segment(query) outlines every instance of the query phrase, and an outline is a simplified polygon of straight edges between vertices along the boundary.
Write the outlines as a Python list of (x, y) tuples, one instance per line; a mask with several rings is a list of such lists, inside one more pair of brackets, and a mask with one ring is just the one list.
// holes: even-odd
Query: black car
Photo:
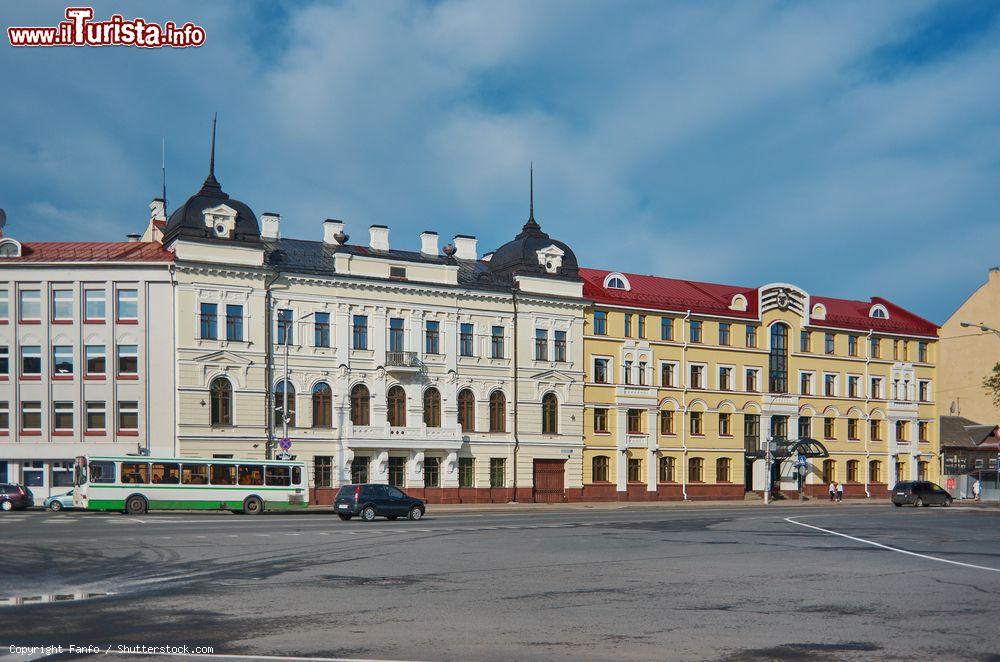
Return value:
[(936, 484), (928, 481), (903, 481), (896, 484), (892, 491), (892, 502), (895, 506), (900, 507), (905, 504), (910, 504), (914, 506), (926, 506), (933, 505), (950, 506), (954, 498), (947, 491)]
[(34, 506), (34, 501), (32, 492), (22, 485), (16, 484), (0, 484), (0, 510), (9, 511), (16, 509), (22, 509)]
[(334, 502), (334, 508), (341, 520), (349, 520), (356, 515), (367, 521), (373, 521), (377, 515), (393, 520), (403, 516), (411, 520), (420, 520), (423, 516), (426, 508), (424, 501), (407, 495), (396, 487), (382, 484), (349, 484), (341, 487)]

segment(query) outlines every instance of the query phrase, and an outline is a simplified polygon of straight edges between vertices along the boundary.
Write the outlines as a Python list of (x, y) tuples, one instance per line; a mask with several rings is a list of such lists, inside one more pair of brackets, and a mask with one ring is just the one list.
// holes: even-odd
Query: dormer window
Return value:
[(604, 287), (607, 289), (613, 289), (626, 291), (630, 291), (630, 284), (627, 278), (623, 274), (617, 273), (612, 273), (607, 275), (604, 281)]
[(203, 216), (206, 227), (208, 227), (214, 237), (224, 239), (231, 239), (234, 235), (237, 212), (229, 206), (223, 204), (203, 211)]
[(889, 315), (887, 310), (882, 304), (877, 304), (872, 306), (869, 312), (869, 317), (876, 319), (888, 319)]
[(553, 244), (546, 248), (537, 251), (537, 255), (539, 263), (548, 274), (558, 274), (562, 266), (562, 262), (565, 252), (557, 246)]
[(21, 256), (21, 245), (17, 240), (10, 238), (0, 239), (0, 258), (13, 258)]

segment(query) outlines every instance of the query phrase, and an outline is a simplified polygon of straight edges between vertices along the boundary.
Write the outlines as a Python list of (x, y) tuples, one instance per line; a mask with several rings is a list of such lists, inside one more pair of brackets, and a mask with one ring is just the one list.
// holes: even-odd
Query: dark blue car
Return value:
[(349, 520), (356, 516), (366, 521), (371, 521), (380, 516), (393, 520), (403, 516), (411, 520), (418, 520), (423, 517), (426, 507), (424, 501), (407, 495), (396, 487), (382, 484), (349, 484), (341, 487), (334, 502), (334, 509), (341, 520)]

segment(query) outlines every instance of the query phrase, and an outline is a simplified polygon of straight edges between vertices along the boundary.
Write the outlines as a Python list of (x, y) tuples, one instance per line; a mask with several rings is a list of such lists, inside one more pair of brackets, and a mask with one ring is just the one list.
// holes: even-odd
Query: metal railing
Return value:
[(386, 367), (420, 367), (420, 362), (416, 352), (404, 351), (392, 351), (386, 353)]

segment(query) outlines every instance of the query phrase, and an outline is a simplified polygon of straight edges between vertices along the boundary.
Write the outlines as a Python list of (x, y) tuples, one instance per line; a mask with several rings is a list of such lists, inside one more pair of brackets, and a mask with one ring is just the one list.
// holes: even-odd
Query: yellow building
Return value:
[(594, 304), (585, 311), (584, 461), (583, 498), (628, 500), (742, 498), (745, 491), (762, 491), (768, 483), (764, 460), (757, 457), (769, 440), (817, 439), (824, 456), (778, 462), (770, 481), (778, 489), (825, 496), (831, 481), (844, 483), (847, 496), (886, 496), (888, 484), (904, 478), (936, 478), (938, 439), (934, 398), (937, 326), (881, 298), (865, 302), (813, 296), (792, 284), (776, 283), (753, 289), (581, 268), (585, 296)]

